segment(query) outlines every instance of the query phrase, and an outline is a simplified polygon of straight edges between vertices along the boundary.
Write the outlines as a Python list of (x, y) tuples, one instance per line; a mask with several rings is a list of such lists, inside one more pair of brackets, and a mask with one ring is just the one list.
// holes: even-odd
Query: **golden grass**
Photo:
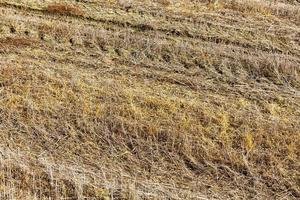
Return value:
[[(300, 195), (299, 179), (300, 153), (300, 92), (300, 49), (297, 36), (300, 26), (289, 16), (275, 15), (272, 6), (258, 1), (248, 2), (243, 5), (238, 1), (221, 1), (212, 8), (204, 2), (182, 1), (182, 8), (170, 1), (155, 1), (165, 6), (159, 7), (149, 1), (137, 1), (127, 12), (115, 1), (77, 2), (78, 12), (66, 5), (48, 1), (50, 6), (39, 0), (34, 0), (24, 3), (17, 1), (1, 1), (0, 47), (0, 199), (210, 199), (297, 199)], [(295, 4), (282, 3), (289, 11), (299, 9)], [(259, 8), (260, 3), (267, 7)], [(146, 25), (152, 29), (143, 29)]]

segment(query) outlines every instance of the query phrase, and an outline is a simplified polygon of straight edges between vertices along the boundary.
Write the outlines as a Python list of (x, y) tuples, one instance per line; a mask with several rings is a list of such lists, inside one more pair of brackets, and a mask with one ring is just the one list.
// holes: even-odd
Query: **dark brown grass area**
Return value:
[(64, 15), (73, 15), (82, 16), (84, 13), (78, 6), (65, 4), (63, 3), (54, 3), (56, 4), (51, 4), (47, 6), (46, 10), (50, 13)]
[(29, 46), (35, 43), (35, 41), (31, 39), (22, 37), (8, 37), (4, 38), (0, 38), (0, 48), (11, 47), (11, 46), (18, 47), (24, 47)]

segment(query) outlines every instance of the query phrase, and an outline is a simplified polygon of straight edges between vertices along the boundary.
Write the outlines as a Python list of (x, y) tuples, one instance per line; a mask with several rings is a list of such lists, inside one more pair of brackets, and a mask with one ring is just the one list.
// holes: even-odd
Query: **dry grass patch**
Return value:
[[(1, 28), (0, 75), (0, 189), (0, 199), (131, 199), (293, 199), (300, 197), (299, 179), (300, 141), (300, 107), (299, 46), (297, 42), (298, 28), (289, 18), (264, 14), (269, 5), (260, 9), (258, 1), (229, 5), (229, 1), (221, 1), (212, 9), (207, 9), (206, 1), (170, 1), (172, 5), (164, 6), (148, 1), (138, 1), (125, 12), (111, 1), (81, 1), (77, 4), (53, 3), (47, 4), (41, 0), (33, 0), (29, 3), (12, 0), (0, 5)], [(78, 4), (88, 11), (89, 17), (68, 17), (65, 15), (82, 16), (81, 12), (74, 8)], [(40, 41), (39, 45), (33, 45), (35, 39)], [(31, 31), (27, 35), (24, 30)]]

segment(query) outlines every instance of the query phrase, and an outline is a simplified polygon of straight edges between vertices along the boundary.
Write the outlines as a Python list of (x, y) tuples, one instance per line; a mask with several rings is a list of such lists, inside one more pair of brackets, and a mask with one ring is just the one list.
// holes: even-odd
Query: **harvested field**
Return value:
[(222, 0), (216, 1), (196, 0), (71, 0), (65, 1), (43, 0), (0, 0), (0, 199), (17, 200), (29, 199), (145, 199), (149, 200), (170, 199), (300, 199), (300, 4), (298, 0)]

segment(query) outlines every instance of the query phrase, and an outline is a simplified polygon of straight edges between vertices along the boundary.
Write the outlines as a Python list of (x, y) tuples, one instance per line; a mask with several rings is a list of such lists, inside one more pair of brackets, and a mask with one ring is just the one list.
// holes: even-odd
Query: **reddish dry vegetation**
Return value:
[[(30, 79), (30, 75), (26, 69), (27, 68), (19, 66), (11, 65), (7, 65), (3, 66), (3, 64), (0, 69), (0, 88), (5, 88), (13, 85), (14, 84), (22, 84)], [(0, 198), (1, 200), (1, 196)]]
[(33, 44), (35, 42), (31, 39), (22, 37), (7, 37), (5, 38), (0, 38), (0, 47), (4, 48), (5, 47), (23, 47), (28, 46)]
[(75, 15), (80, 16), (84, 14), (84, 13), (78, 6), (72, 5), (61, 3), (53, 3), (55, 4), (51, 4), (45, 9), (49, 12), (54, 14), (67, 15)]

